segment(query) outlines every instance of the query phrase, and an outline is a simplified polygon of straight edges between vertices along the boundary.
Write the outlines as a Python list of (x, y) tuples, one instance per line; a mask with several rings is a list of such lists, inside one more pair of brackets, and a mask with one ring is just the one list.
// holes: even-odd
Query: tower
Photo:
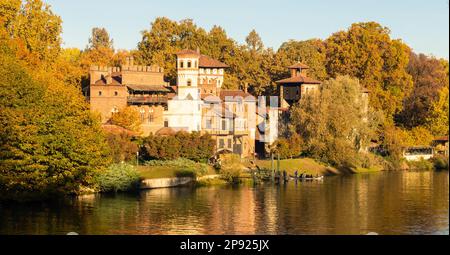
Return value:
[(177, 54), (177, 74), (178, 98), (181, 100), (187, 99), (192, 100), (199, 100), (199, 86), (198, 82), (199, 70), (199, 65), (200, 55), (198, 51), (188, 50), (183, 50)]

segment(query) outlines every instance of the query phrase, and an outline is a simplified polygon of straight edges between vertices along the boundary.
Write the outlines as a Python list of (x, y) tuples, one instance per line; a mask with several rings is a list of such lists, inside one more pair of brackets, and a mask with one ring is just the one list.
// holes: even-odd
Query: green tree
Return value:
[(373, 138), (376, 138), (376, 133), (381, 118), (378, 113), (374, 112), (370, 109), (366, 111), (364, 101), (361, 94), (361, 87), (358, 81), (347, 76), (339, 77), (329, 80), (323, 83), (320, 90), (317, 94), (309, 96), (303, 99), (291, 109), (291, 120), (292, 130), (300, 134), (303, 140), (306, 153), (323, 162), (337, 166), (354, 167), (358, 165), (359, 152), (365, 149)]

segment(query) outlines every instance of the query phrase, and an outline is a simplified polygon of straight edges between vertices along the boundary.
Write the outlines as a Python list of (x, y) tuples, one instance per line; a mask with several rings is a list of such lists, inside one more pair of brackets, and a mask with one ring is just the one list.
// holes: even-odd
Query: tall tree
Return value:
[(10, 198), (17, 195), (70, 194), (81, 192), (83, 188), (95, 186), (94, 176), (105, 168), (109, 161), (105, 141), (100, 128), (100, 124), (91, 114), (87, 104), (76, 88), (65, 85), (53, 77), (53, 73), (31, 69), (24, 66), (23, 62), (16, 58), (14, 52), (0, 44), (0, 195), (4, 195)]
[(423, 54), (416, 54), (412, 53), (408, 67), (408, 73), (412, 76), (414, 84), (414, 89), (409, 97), (405, 98), (403, 111), (397, 116), (398, 123), (403, 126), (410, 129), (414, 127), (426, 125), (427, 121), (427, 118), (430, 117), (433, 103), (439, 100), (439, 94), (442, 88), (449, 88), (448, 67), (448, 61), (444, 60), (440, 60), (433, 57), (429, 57)]
[(299, 104), (294, 106), (291, 110), (291, 120), (292, 130), (301, 135), (305, 144), (305, 149), (308, 154), (317, 159), (330, 164), (338, 166), (353, 167), (358, 166), (359, 152), (364, 149), (373, 138), (376, 138), (376, 132), (381, 119), (380, 114), (369, 108), (368, 112), (365, 111), (367, 103), (363, 100), (361, 92), (361, 86), (358, 80), (345, 76), (344, 77), (338, 76), (337, 78), (326, 81), (322, 84), (320, 91), (316, 94), (309, 96), (301, 100)]
[(250, 52), (255, 53), (261, 53), (264, 48), (264, 45), (261, 38), (254, 28), (248, 35), (245, 40), (248, 48)]
[(16, 18), (10, 26), (12, 37), (20, 39), (23, 43), (28, 54), (25, 54), (26, 58), (34, 64), (39, 60), (41, 65), (50, 64), (59, 54), (61, 42), (62, 22), (61, 18), (52, 12), (49, 5), (45, 4), (40, 0), (26, 0), (22, 6)]
[(108, 48), (114, 51), (113, 44), (113, 40), (111, 39), (110, 38), (109, 34), (105, 28), (100, 28), (96, 27), (92, 29), (92, 34), (90, 38), (89, 39), (88, 49), (93, 50), (91, 49)]
[(325, 45), (323, 41), (319, 39), (313, 39), (309, 40), (303, 41), (298, 41), (292, 40), (283, 43), (278, 50), (277, 54), (277, 58), (278, 63), (274, 66), (281, 68), (272, 74), (274, 80), (278, 80), (287, 77), (289, 73), (286, 67), (293, 64), (297, 62), (301, 62), (309, 66), (311, 68), (308, 71), (308, 76), (320, 80), (325, 80), (327, 77), (325, 66), (326, 62)]
[(348, 75), (360, 79), (361, 83), (371, 91), (370, 96), (370, 103), (376, 109), (384, 111), (388, 121), (392, 121), (394, 115), (400, 112), (402, 108), (403, 98), (409, 95), (413, 86), (411, 75), (408, 74), (406, 69), (408, 64), (410, 51), (409, 47), (399, 40), (392, 40), (390, 37), (390, 30), (375, 22), (355, 23), (346, 31), (341, 31), (334, 34), (326, 40), (326, 54), (327, 62), (326, 66), (328, 74), (332, 77), (339, 75)]

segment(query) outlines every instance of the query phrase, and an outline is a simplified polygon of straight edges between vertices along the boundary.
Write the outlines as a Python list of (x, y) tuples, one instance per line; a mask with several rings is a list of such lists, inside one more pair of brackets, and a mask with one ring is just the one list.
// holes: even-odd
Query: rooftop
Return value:
[(303, 75), (296, 75), (298, 76), (291, 77), (277, 81), (276, 82), (276, 83), (285, 84), (291, 83), (293, 84), (297, 83), (304, 84), (321, 84), (321, 82)]
[(221, 90), (220, 93), (220, 97), (222, 101), (230, 101), (231, 98), (231, 101), (241, 100), (239, 99), (241, 98), (246, 101), (256, 101), (256, 98), (252, 95), (251, 94), (241, 90)]
[(305, 64), (298, 62), (300, 63), (297, 63), (287, 67), (289, 69), (310, 69), (308, 68), (310, 67)]

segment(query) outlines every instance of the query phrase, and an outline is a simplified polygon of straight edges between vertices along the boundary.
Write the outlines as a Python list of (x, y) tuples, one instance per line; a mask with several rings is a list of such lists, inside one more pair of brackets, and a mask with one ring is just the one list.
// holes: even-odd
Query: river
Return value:
[(45, 202), (21, 204), (0, 203), (0, 234), (65, 234), (72, 231), (82, 234), (365, 234), (372, 231), (381, 234), (449, 234), (449, 172), (417, 171), (419, 172), (388, 172), (328, 177), (321, 181), (297, 182), (292, 181), (285, 185), (264, 184), (255, 186), (248, 184), (196, 188), (190, 187), (149, 190), (136, 193), (125, 193), (114, 195), (94, 195), (54, 202)]

